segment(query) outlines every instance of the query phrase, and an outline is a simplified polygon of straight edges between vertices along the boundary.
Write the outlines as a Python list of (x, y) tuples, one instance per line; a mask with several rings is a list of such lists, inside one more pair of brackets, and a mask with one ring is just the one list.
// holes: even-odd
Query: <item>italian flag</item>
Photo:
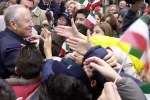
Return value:
[(93, 28), (96, 23), (96, 21), (92, 12), (92, 10), (85, 21), (85, 25), (89, 27), (89, 28)]
[(62, 46), (62, 48), (60, 52), (60, 55), (63, 56), (68, 52), (70, 52), (70, 48), (69, 47), (66, 43), (65, 41)]
[(150, 100), (150, 83), (145, 83), (147, 84), (140, 85), (141, 90), (142, 90), (145, 95), (147, 99), (148, 100)]
[(105, 14), (106, 11), (104, 7), (97, 7), (94, 9), (98, 11), (102, 14)]
[(86, 10), (90, 10), (91, 5), (89, 4), (88, 0), (79, 0), (80, 3), (85, 6)]
[(148, 21), (146, 15), (144, 15), (140, 18), (130, 26), (122, 36), (120, 40), (120, 41), (129, 43), (131, 46), (131, 50), (130, 48), (129, 54), (130, 54), (136, 57), (142, 61), (143, 62), (144, 62), (147, 69), (148, 71), (149, 65), (148, 57), (149, 43), (149, 38), (148, 23), (147, 25)]
[(93, 10), (94, 9), (97, 7), (100, 7), (100, 0), (95, 0), (92, 4), (91, 6)]

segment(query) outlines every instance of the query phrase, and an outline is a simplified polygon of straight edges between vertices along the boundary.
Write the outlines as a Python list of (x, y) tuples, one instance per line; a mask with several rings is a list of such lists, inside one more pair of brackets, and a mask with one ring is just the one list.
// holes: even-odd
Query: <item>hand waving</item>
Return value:
[(67, 41), (67, 46), (68, 44), (70, 48), (75, 51), (84, 56), (89, 49), (94, 46), (92, 42), (90, 31), (88, 29), (87, 34), (87, 38), (88, 36), (87, 41), (82, 39), (76, 38), (72, 38), (74, 37), (67, 39), (66, 43)]
[(55, 30), (57, 34), (62, 36), (66, 38), (72, 37), (81, 38), (83, 39), (84, 37), (85, 36), (78, 32), (78, 31), (74, 23), (73, 19), (71, 19), (71, 22), (72, 26), (71, 27), (69, 26), (57, 26), (55, 29)]
[(44, 41), (44, 52), (46, 56), (46, 59), (51, 59), (52, 57), (52, 53), (51, 48), (52, 42), (51, 33), (45, 28), (41, 30), (43, 31), (41, 33), (43, 34), (40, 34), (44, 37), (42, 38)]

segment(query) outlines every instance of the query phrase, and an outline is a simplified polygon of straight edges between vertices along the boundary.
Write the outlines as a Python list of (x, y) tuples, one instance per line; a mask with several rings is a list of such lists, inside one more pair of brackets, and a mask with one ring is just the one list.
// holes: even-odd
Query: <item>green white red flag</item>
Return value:
[(148, 21), (148, 17), (147, 19), (146, 15), (143, 15), (143, 16), (133, 23), (125, 32), (122, 36), (120, 40), (120, 42), (126, 42), (130, 44), (131, 48), (129, 52), (129, 54), (130, 54), (136, 57), (142, 61), (143, 63), (144, 61), (147, 71), (149, 68), (149, 63), (148, 56), (149, 52), (148, 54), (149, 48), (149, 36), (148, 23), (147, 25)]
[(92, 10), (85, 21), (85, 25), (89, 27), (89, 28), (93, 28), (96, 23), (96, 21), (92, 12)]

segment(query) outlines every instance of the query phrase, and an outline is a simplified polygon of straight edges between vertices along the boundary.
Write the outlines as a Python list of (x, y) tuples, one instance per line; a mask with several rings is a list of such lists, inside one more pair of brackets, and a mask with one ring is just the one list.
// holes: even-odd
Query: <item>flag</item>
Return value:
[(147, 25), (148, 21), (148, 17), (147, 19), (146, 15), (143, 15), (143, 16), (133, 23), (125, 32), (122, 36), (120, 40), (121, 42), (125, 42), (130, 44), (131, 48), (129, 52), (129, 54), (130, 54), (136, 57), (142, 61), (143, 62), (144, 62), (147, 69), (148, 71), (149, 67), (148, 55), (149, 47), (149, 38), (148, 23)]
[(92, 10), (85, 21), (85, 25), (89, 27), (89, 28), (93, 28), (96, 23), (96, 21), (92, 12)]
[(79, 0), (80, 3), (85, 6), (86, 10), (90, 10), (91, 5), (89, 4), (88, 0)]
[(140, 85), (141, 90), (142, 90), (145, 95), (147, 99), (148, 100), (150, 100), (150, 83), (148, 83)]
[(100, 7), (100, 0), (95, 0), (92, 4), (91, 6), (93, 10), (94, 9), (97, 7)]
[(62, 48), (60, 52), (60, 55), (63, 56), (68, 52), (70, 52), (70, 48), (69, 47), (66, 43), (65, 41), (62, 46)]

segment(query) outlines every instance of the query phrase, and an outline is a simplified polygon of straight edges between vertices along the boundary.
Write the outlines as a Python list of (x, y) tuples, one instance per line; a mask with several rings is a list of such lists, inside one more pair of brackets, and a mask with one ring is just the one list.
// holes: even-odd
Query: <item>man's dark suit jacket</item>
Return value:
[(61, 11), (61, 8), (59, 4), (54, 1), (51, 1), (51, 3), (47, 5), (44, 4), (43, 1), (44, 0), (40, 0), (39, 4), (38, 5), (41, 9), (46, 10), (48, 7), (50, 11), (51, 10), (53, 12), (54, 16), (54, 25), (56, 25), (58, 17), (58, 15)]
[(15, 73), (14, 69), (15, 67), (15, 60), (18, 53), (21, 47), (21, 44), (25, 44), (26, 46), (27, 42), (28, 41), (26, 41), (15, 33), (10, 30), (7, 28), (2, 32), (0, 32), (0, 77), (4, 79), (10, 77), (10, 75), (14, 75)]

